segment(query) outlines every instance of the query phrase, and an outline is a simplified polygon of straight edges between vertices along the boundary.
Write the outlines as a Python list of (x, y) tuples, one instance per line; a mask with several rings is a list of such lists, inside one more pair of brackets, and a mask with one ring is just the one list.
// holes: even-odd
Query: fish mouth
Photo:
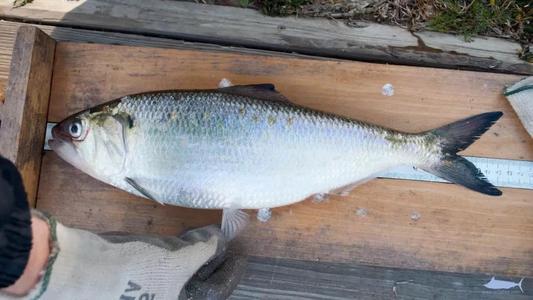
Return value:
[(52, 128), (51, 132), (52, 138), (47, 141), (49, 143), (48, 144), (53, 151), (59, 154), (58, 148), (59, 149), (60, 147), (62, 142), (63, 142), (59, 134), (59, 132), (58, 125), (56, 125)]
[(48, 140), (48, 144), (50, 147), (57, 155), (68, 163), (80, 170), (94, 177), (94, 173), (85, 160), (80, 154), (70, 139), (67, 139), (59, 133), (57, 127), (52, 128), (52, 137), (54, 138)]
[[(68, 143), (67, 139), (61, 134), (58, 125), (57, 125), (52, 128), (51, 132), (52, 138), (48, 140), (48, 144), (53, 151), (57, 153), (60, 157), (67, 156), (71, 156), (74, 154), (72, 153), (77, 153), (77, 152), (74, 146)], [(73, 148), (71, 149), (66, 149), (68, 148)]]
[(52, 137), (52, 139), (48, 141), (57, 140), (63, 140), (68, 141), (66, 140), (71, 140), (70, 136), (67, 135), (61, 132), (60, 125), (61, 124), (58, 124), (54, 126), (51, 131)]

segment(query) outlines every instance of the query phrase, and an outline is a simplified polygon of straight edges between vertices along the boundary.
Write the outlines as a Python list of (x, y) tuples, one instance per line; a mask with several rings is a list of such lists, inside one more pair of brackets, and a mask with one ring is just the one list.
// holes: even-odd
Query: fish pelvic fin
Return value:
[(489, 112), (470, 117), (444, 126), (425, 133), (436, 138), (442, 151), (442, 158), (438, 162), (428, 166), (420, 166), (425, 170), (437, 176), (475, 191), (485, 194), (495, 196), (499, 196), (503, 193), (487, 180), (485, 176), (474, 164), (457, 154), (457, 152), (464, 150), (474, 142), (494, 124), (503, 114), (502, 112)]
[(249, 215), (245, 212), (241, 210), (237, 209), (225, 208), (227, 209), (223, 209), (222, 222), (221, 226), (221, 230), (226, 238), (230, 240), (234, 239), (240, 232), (242, 232), (249, 222)]

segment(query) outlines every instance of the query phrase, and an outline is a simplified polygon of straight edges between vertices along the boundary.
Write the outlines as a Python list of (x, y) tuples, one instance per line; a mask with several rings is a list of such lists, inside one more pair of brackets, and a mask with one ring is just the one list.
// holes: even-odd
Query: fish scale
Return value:
[[(370, 171), (403, 159), (402, 155), (371, 155), (387, 152), (379, 149), (388, 147), (385, 138), (377, 134), (382, 128), (361, 125), (361, 123), (284, 104), (280, 109), (279, 104), (220, 93), (168, 93), (126, 97), (114, 108), (114, 112), (127, 113), (133, 120), (133, 132), (139, 131), (144, 133), (128, 137), (130, 164), (126, 174), (132, 178), (154, 177), (167, 179), (164, 189), (156, 184), (157, 180), (137, 179), (154, 196), (166, 203), (205, 208), (220, 208), (224, 206), (243, 208), (256, 208), (278, 206), (296, 202), (316, 192), (318, 186), (322, 193), (361, 179), (369, 172), (356, 167), (357, 164), (370, 165)], [(271, 152), (272, 146), (279, 150)], [(119, 188), (128, 189), (125, 184)], [(385, 161), (376, 158), (390, 159)], [(294, 186), (302, 187), (295, 190)]]

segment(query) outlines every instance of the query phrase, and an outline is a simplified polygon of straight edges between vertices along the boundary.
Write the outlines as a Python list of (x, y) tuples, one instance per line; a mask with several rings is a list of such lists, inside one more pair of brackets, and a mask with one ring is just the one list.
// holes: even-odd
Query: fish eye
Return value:
[(74, 138), (78, 138), (81, 136), (82, 132), (82, 124), (80, 120), (75, 120), (69, 125), (68, 130), (70, 135)]

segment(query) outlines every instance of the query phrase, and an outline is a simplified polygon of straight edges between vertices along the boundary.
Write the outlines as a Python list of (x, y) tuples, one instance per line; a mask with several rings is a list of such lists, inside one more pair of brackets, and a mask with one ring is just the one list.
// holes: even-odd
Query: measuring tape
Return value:
[[(528, 189), (533, 189), (533, 161), (501, 159), (473, 157), (465, 157), (483, 172), (489, 181), (496, 186), (500, 187), (504, 187)], [(379, 176), (379, 178), (400, 179), (435, 182), (449, 182), (417, 168), (407, 166), (403, 166), (394, 169)], [(47, 123), (46, 138), (44, 148), (46, 150), (51, 150), (48, 144), (48, 140), (52, 138), (51, 130), (56, 123)]]
[[(504, 187), (528, 189), (533, 189), (533, 161), (529, 161), (502, 159), (474, 157), (465, 156), (466, 159), (473, 163), (476, 167), (480, 169), (490, 183), (499, 187)], [(379, 176), (381, 178), (404, 179), (435, 182), (449, 182), (422, 170), (406, 166), (401, 166)]]

